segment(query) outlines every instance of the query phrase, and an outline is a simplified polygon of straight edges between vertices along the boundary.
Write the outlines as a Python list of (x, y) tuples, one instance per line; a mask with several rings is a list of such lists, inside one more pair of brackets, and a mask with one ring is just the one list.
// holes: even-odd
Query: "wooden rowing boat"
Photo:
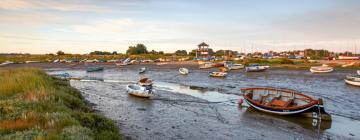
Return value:
[(315, 99), (302, 93), (295, 91), (283, 89), (269, 88), (243, 88), (242, 91), (245, 101), (252, 107), (260, 111), (273, 114), (282, 115), (290, 115), (303, 113), (308, 112), (314, 112), (318, 113), (322, 115), (330, 115), (326, 113), (324, 108), (322, 98)]

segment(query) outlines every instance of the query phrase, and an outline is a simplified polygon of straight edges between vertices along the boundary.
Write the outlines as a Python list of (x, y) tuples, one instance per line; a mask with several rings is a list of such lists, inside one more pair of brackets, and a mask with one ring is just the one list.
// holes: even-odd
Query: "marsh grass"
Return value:
[(112, 121), (98, 114), (95, 114), (89, 106), (84, 101), (79, 91), (71, 87), (68, 81), (54, 78), (49, 76), (41, 70), (33, 68), (23, 68), (19, 69), (6, 69), (0, 70), (0, 139), (74, 139), (78, 140), (85, 139), (120, 139), (121, 137), (118, 129)]

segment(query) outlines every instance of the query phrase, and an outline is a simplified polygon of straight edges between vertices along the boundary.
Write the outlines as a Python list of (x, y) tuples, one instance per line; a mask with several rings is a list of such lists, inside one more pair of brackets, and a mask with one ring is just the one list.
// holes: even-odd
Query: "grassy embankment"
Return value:
[(41, 70), (32, 68), (24, 68), (18, 69), (0, 70), (0, 139), (8, 140), (17, 139), (49, 139), (53, 140), (62, 139), (86, 140), (97, 139), (101, 140), (110, 139), (108, 140), (122, 139), (118, 129), (112, 121), (100, 115), (94, 113), (90, 107), (86, 104), (79, 91), (71, 87), (68, 81), (54, 78), (49, 76)]

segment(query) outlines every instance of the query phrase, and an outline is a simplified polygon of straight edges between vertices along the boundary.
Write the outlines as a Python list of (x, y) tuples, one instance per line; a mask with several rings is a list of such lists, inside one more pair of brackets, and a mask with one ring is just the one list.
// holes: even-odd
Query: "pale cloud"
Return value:
[(24, 0), (1, 0), (0, 3), (0, 9), (15, 10), (38, 10), (47, 9), (51, 10), (68, 11), (88, 12), (110, 12), (110, 10), (106, 9), (106, 8), (94, 5), (83, 3), (68, 2), (60, 1), (49, 1), (51, 0), (42, 1), (32, 0), (34, 1)]
[(116, 20), (111, 20), (101, 21), (91, 24), (80, 25), (76, 25), (72, 26), (71, 30), (75, 31), (73, 32), (86, 33), (95, 33), (108, 34), (117, 33), (121, 33), (125, 32), (134, 26), (135, 24), (132, 20), (128, 19), (120, 19)]

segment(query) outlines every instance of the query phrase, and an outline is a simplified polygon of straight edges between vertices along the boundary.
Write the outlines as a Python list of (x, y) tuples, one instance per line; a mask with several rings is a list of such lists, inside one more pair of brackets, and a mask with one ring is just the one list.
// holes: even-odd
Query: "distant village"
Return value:
[[(311, 49), (299, 50), (277, 52), (273, 51), (264, 52), (260, 52), (244, 53), (236, 51), (230, 50), (219, 50), (215, 51), (211, 48), (209, 44), (203, 42), (198, 44), (196, 48), (189, 52), (185, 50), (178, 50), (173, 53), (165, 53), (162, 51), (158, 52), (154, 50), (148, 51), (145, 45), (141, 44), (137, 44), (136, 46), (129, 46), (129, 48), (125, 54), (115, 52), (98, 51), (94, 51), (84, 55), (76, 54), (67, 54), (59, 50), (56, 54), (45, 54), (48, 56), (68, 56), (66, 57), (61, 57), (64, 59), (61, 61), (73, 61), (80, 56), (122, 56), (127, 57), (134, 56), (138, 59), (140, 55), (151, 55), (151, 58), (140, 57), (148, 60), (167, 61), (175, 61), (198, 60), (210, 61), (229, 60), (241, 60), (249, 58), (268, 59), (284, 58), (291, 59), (300, 59), (323, 60), (360, 60), (360, 55), (352, 52), (347, 52), (337, 53), (322, 49), (320, 50)], [(0, 57), (25, 56), (32, 56), (29, 54), (20, 54), (16, 53), (6, 54), (1, 54), (0, 52)], [(105, 62), (107, 57), (103, 57)], [(51, 60), (54, 61), (59, 61), (57, 60)], [(60, 60), (60, 58), (55, 58)], [(81, 61), (80, 59), (76, 61)]]

